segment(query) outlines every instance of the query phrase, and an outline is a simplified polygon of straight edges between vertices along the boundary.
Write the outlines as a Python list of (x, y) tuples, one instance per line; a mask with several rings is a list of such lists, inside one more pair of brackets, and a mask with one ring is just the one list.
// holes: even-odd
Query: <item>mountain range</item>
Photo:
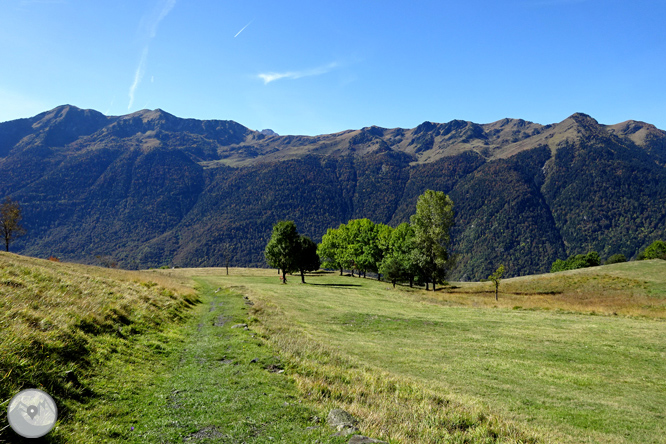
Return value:
[(275, 221), (285, 219), (295, 220), (300, 232), (319, 242), (326, 229), (359, 217), (395, 226), (410, 219), (418, 196), (427, 188), (447, 192), (455, 204), (456, 222), (452, 235), (454, 249), (460, 256), (452, 279), (484, 279), (503, 262), (510, 276), (547, 272), (555, 259), (595, 250), (603, 259), (620, 252), (630, 259), (655, 239), (666, 239), (666, 132), (644, 122), (629, 121), (607, 126), (579, 112), (556, 124), (544, 125), (517, 119), (505, 119), (487, 124), (456, 120), (446, 123), (425, 122), (412, 129), (371, 127), (318, 136), (281, 136), (269, 130), (255, 131), (233, 121), (182, 119), (161, 110), (145, 110), (122, 116), (110, 116), (65, 105), (29, 118), (0, 123), (0, 198), (10, 196), (21, 203), (27, 235), (14, 242), (12, 250), (27, 255), (90, 263), (111, 260), (126, 268), (224, 265), (227, 255), (234, 266), (264, 266), (263, 250)]

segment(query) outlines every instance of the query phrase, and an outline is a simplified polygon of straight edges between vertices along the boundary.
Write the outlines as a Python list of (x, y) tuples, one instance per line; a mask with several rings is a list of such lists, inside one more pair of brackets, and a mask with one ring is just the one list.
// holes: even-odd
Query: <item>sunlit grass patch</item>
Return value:
[(477, 306), (559, 310), (591, 314), (638, 316), (657, 318), (666, 318), (666, 261), (660, 260), (631, 262), (553, 273), (512, 278), (503, 280), (501, 284), (499, 301), (495, 301), (494, 290), (490, 282), (455, 283), (432, 296), (434, 300), (465, 305)]
[[(198, 297), (192, 288), (163, 276), (152, 276), (138, 272), (127, 272), (28, 258), (0, 252), (0, 400), (6, 400), (24, 388), (41, 388), (53, 396), (59, 408), (60, 422), (67, 422), (73, 411), (94, 394), (90, 381), (111, 355), (131, 341), (134, 336), (151, 331), (158, 331), (186, 316), (189, 307), (198, 302)], [(12, 432), (6, 429), (0, 435)]]
[[(666, 328), (662, 321), (625, 313), (614, 316), (605, 309), (619, 310), (623, 301), (633, 299), (627, 292), (609, 296), (630, 287), (653, 302), (660, 298), (653, 291), (662, 277), (612, 266), (573, 274), (560, 289), (539, 281), (542, 276), (508, 279), (501, 284), (512, 284), (516, 295), (501, 293), (498, 303), (485, 283), (459, 284), (435, 293), (404, 287), (394, 289), (388, 284), (369, 279), (338, 277), (336, 273), (307, 276), (308, 284), (280, 285), (274, 270), (237, 270), (228, 277), (214, 270), (203, 271), (213, 286), (234, 286), (254, 301), (255, 316), (268, 341), (282, 351), (305, 396), (325, 406), (344, 406), (364, 419), (364, 428), (378, 435), (403, 442), (463, 442), (517, 442), (533, 439), (552, 443), (571, 442), (658, 442), (666, 431), (663, 420), (664, 381), (653, 376), (666, 373), (665, 359)], [(444, 423), (463, 423), (466, 435), (453, 435)], [(612, 301), (607, 307), (585, 303), (585, 298)], [(446, 399), (447, 409), (432, 406), (431, 399)], [(593, 288), (600, 293), (594, 297), (587, 295)], [(659, 271), (661, 264), (646, 263)], [(592, 312), (609, 316), (589, 316)], [(410, 412), (420, 412), (410, 420)]]

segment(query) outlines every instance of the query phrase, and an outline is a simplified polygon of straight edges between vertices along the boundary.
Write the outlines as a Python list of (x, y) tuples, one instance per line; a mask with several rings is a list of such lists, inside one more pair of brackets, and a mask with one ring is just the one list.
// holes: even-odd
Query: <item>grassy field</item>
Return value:
[(213, 289), (206, 283), (166, 276), (156, 272), (130, 272), (45, 261), (0, 252), (0, 442), (25, 443), (34, 441), (21, 438), (8, 427), (6, 413), (7, 402), (22, 388), (40, 388), (52, 395), (58, 407), (59, 417), (55, 429), (38, 441), (52, 443), (118, 443), (235, 442), (272, 443), (314, 442), (336, 444), (347, 442), (344, 438), (330, 436), (333, 431), (316, 420), (326, 416), (324, 411), (304, 402), (296, 385), (282, 370), (285, 365), (271, 348), (251, 330), (232, 327), (248, 320), (246, 300), (237, 292)]
[(495, 302), (493, 283), (455, 283), (443, 293), (439, 293), (436, 298), (444, 302), (475, 306), (494, 306), (508, 308), (533, 308), (610, 315), (623, 315), (666, 319), (666, 262), (661, 260), (628, 262), (598, 267), (587, 268), (557, 273), (519, 277), (503, 280), (501, 286), (501, 299)]
[[(647, 261), (541, 276), (505, 280), (497, 303), (488, 283), (458, 284), (434, 294), (407, 288), (392, 289), (388, 284), (366, 279), (320, 274), (308, 276), (308, 285), (297, 284), (296, 277), (287, 285), (280, 285), (275, 270), (232, 270), (229, 277), (220, 270), (180, 270), (180, 276), (197, 275), (214, 286), (228, 287), (249, 296), (255, 303), (256, 326), (292, 365), (290, 370), (305, 396), (324, 405), (343, 406), (364, 419), (363, 427), (371, 433), (400, 442), (448, 442), (528, 442), (539, 436), (535, 442), (663, 443), (666, 424), (666, 324), (663, 320), (665, 297), (666, 261)], [(460, 440), (446, 438), (458, 433)]]
[[(137, 348), (158, 349), (162, 346), (154, 340), (159, 333), (163, 342), (169, 342), (168, 326), (181, 323), (198, 300), (198, 296), (191, 286), (185, 286), (179, 281), (158, 275), (105, 269), (33, 259), (6, 253), (0, 253), (0, 400), (3, 410), (11, 397), (23, 388), (41, 388), (53, 396), (59, 408), (59, 423), (49, 436), (50, 442), (73, 442), (59, 425), (70, 422), (80, 412), (89, 408), (88, 402), (100, 394), (100, 387), (94, 385), (94, 378), (109, 369), (108, 365), (112, 357), (123, 352), (134, 355)], [(16, 443), (17, 436), (7, 428), (5, 415), (0, 426), (0, 442), (7, 438)], [(144, 342), (139, 344), (136, 339), (141, 337)]]
[[(158, 270), (130, 272), (43, 261), (0, 252), (0, 408), (21, 388), (41, 387), (54, 396), (61, 418), (45, 442), (285, 442), (343, 443), (348, 439), (331, 436), (332, 430), (318, 422), (331, 408), (342, 407), (360, 418), (360, 432), (395, 443), (663, 443), (666, 430), (666, 262), (660, 260), (628, 263), (548, 275), (503, 280), (498, 302), (489, 283), (455, 283), (436, 293), (321, 272), (309, 275), (305, 286), (295, 277), (281, 286), (275, 270), (219, 269)], [(20, 442), (6, 424), (4, 417), (0, 423), (0, 442)], [(240, 322), (249, 324), (248, 330), (230, 328)]]

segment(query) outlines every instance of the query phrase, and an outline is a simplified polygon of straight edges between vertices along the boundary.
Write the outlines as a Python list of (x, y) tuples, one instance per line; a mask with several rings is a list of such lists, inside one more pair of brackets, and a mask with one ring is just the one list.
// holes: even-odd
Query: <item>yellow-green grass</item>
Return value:
[(666, 318), (666, 261), (656, 259), (644, 261), (635, 261), (548, 274), (525, 276), (502, 280), (500, 287), (499, 301), (495, 300), (494, 286), (492, 282), (455, 283), (430, 296), (444, 303), (452, 303), (470, 306), (490, 306), (532, 309), (537, 308), (609, 315), (623, 315), (659, 318)]
[[(292, 364), (291, 370), (305, 396), (327, 405), (347, 408), (365, 420), (361, 425), (371, 433), (400, 442), (526, 442), (558, 442), (638, 443), (663, 442), (666, 425), (666, 323), (659, 319), (627, 316), (591, 316), (589, 312), (622, 311), (620, 305), (584, 306), (583, 313), (574, 313), (581, 305), (567, 300), (557, 304), (546, 298), (545, 308), (558, 308), (562, 310), (516, 310), (503, 292), (498, 305), (491, 293), (472, 293), (472, 285), (453, 285), (461, 288), (451, 301), (445, 292), (432, 293), (400, 287), (394, 290), (389, 284), (368, 279), (340, 277), (334, 273), (309, 275), (305, 286), (294, 276), (288, 285), (280, 285), (276, 271), (232, 269), (227, 277), (222, 270), (178, 270), (184, 276), (201, 276), (213, 286), (227, 286), (248, 295), (256, 304), (257, 325)], [(600, 301), (605, 290), (622, 291), (616, 283), (632, 283), (623, 298), (632, 298), (637, 292), (654, 303), (662, 298), (663, 266), (660, 262), (648, 261), (549, 276), (505, 280), (503, 285), (522, 296), (558, 296), (548, 288), (574, 295), (595, 287)], [(539, 302), (529, 306), (523, 299), (523, 307), (540, 307)]]
[(325, 412), (313, 408), (302, 400), (292, 379), (284, 374), (281, 360), (254, 329), (234, 328), (238, 323), (248, 323), (248, 305), (240, 294), (227, 290), (216, 290), (203, 282), (198, 288), (202, 303), (193, 308), (190, 319), (184, 324), (170, 326), (168, 332), (139, 334), (131, 345), (114, 354), (91, 383), (96, 393), (63, 429), (64, 442), (101, 443), (105, 442), (150, 443), (243, 443), (266, 444), (312, 442), (324, 444), (342, 444), (349, 440), (330, 436), (333, 431), (313, 419), (325, 417)]
[[(67, 442), (59, 428), (77, 413), (95, 393), (94, 379), (103, 369), (110, 356), (121, 350), (131, 349), (135, 337), (147, 332), (159, 332), (187, 317), (188, 308), (198, 301), (196, 291), (181, 282), (155, 273), (131, 272), (47, 261), (0, 252), (0, 399), (2, 409), (13, 395), (23, 388), (42, 388), (53, 396), (59, 408), (59, 423), (50, 435), (51, 442)], [(0, 440), (7, 436), (18, 439), (2, 422)], [(163, 347), (157, 342), (143, 344), (148, 348)]]

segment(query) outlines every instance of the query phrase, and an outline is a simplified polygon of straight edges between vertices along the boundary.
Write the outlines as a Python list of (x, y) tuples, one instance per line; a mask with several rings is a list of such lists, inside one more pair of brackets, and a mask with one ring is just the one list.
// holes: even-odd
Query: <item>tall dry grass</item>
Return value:
[(67, 406), (67, 399), (81, 399), (91, 394), (85, 382), (116, 348), (119, 341), (130, 341), (132, 336), (151, 329), (159, 329), (186, 316), (188, 306), (197, 303), (198, 297), (192, 286), (165, 276), (144, 272), (128, 272), (24, 257), (8, 253), (0, 253), (0, 402), (8, 399), (23, 387), (42, 387), (62, 405)]

